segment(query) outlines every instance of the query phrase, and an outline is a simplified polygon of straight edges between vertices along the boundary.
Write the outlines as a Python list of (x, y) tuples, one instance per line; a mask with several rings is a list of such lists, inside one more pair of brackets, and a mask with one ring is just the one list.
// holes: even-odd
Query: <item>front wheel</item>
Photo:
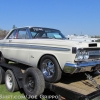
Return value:
[(60, 80), (62, 72), (58, 63), (56, 59), (55, 58), (55, 57), (48, 55), (47, 55), (43, 57), (42, 58), (40, 62), (40, 66), (39, 67), (44, 76), (45, 80), (49, 82), (56, 82)]

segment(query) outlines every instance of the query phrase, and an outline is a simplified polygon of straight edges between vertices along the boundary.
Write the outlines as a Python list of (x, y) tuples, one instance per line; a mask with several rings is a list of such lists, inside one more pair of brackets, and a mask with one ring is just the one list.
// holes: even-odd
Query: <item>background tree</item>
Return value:
[(9, 31), (0, 29), (0, 39), (2, 39), (6, 36)]

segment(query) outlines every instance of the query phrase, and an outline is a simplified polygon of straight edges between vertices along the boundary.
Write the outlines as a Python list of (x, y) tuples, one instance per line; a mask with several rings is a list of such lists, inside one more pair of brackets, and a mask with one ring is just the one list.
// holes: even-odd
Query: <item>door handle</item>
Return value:
[(9, 42), (12, 42), (12, 40), (9, 40)]

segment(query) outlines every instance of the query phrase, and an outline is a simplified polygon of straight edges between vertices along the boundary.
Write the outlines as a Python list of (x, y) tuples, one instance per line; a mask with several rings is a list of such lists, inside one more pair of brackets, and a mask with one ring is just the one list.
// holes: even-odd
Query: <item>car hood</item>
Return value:
[[(37, 44), (41, 45), (54, 46), (68, 47), (74, 47), (81, 48), (94, 47), (100, 47), (100, 43), (94, 42), (83, 42), (68, 40), (64, 40), (50, 39), (33, 39), (31, 42), (36, 44), (37, 46)], [(32, 41), (33, 41), (34, 42), (32, 42)]]

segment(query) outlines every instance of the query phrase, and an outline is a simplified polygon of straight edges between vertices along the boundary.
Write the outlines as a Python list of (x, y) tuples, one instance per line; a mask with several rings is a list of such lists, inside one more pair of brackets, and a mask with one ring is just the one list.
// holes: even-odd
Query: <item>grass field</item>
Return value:
[[(7, 90), (5, 84), (1, 85), (0, 86), (0, 100), (27, 100), (24, 95), (24, 94), (19, 93), (21, 92), (16, 92), (12, 93)], [(15, 62), (11, 62), (9, 63), (13, 63)]]
[(16, 92), (12, 93), (7, 90), (5, 85), (0, 85), (0, 100), (27, 100), (24, 95), (24, 94), (19, 93), (21, 92)]
[[(7, 90), (5, 85), (0, 85), (0, 100), (27, 100), (25, 96), (23, 95), (25, 94), (21, 94), (20, 92), (12, 92), (14, 93), (7, 91), (9, 90)], [(42, 98), (42, 100), (47, 100), (43, 98)], [(37, 98), (37, 100), (38, 100), (38, 99)]]
[[(27, 100), (24, 94), (20, 93), (19, 91), (17, 92), (9, 92), (6, 88), (5, 84), (1, 85), (0, 83), (0, 100)], [(14, 62), (9, 62), (9, 64), (14, 64)], [(42, 100), (46, 100), (47, 99), (42, 98)], [(33, 98), (35, 98), (34, 96)], [(38, 99), (37, 98), (37, 100), (38, 100)]]

